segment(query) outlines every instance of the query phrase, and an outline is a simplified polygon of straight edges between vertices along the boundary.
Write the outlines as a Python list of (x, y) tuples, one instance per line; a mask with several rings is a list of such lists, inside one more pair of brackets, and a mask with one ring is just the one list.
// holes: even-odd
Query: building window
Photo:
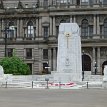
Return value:
[(31, 22), (30, 20), (27, 24), (27, 32), (25, 28), (25, 37), (28, 39), (32, 39), (34, 36), (34, 28), (32, 20)]
[(43, 49), (43, 59), (48, 59), (48, 49)]
[(47, 7), (48, 5), (48, 0), (44, 0), (44, 7)]
[(57, 3), (66, 3), (66, 4), (71, 2), (69, 1), (71, 0), (57, 0)]
[(82, 0), (81, 3), (83, 5), (88, 5), (89, 1), (90, 0)]
[(26, 51), (26, 58), (28, 59), (32, 59), (32, 48), (27, 48)]
[(77, 7), (79, 4), (80, 6), (80, 0), (76, 0)]
[(99, 3), (102, 4), (103, 4), (103, 0), (99, 0)]
[(52, 5), (56, 5), (56, 0), (52, 0)]
[(90, 0), (83, 0), (80, 2), (88, 2)]
[(7, 51), (7, 55), (8, 57), (12, 57), (13, 55), (13, 49), (12, 48), (8, 48)]
[(82, 22), (81, 29), (81, 36), (88, 36), (88, 22), (85, 18)]
[(88, 4), (92, 6), (93, 4), (93, 0), (89, 0), (88, 2), (90, 3)]
[(106, 35), (107, 37), (107, 19), (105, 19), (104, 22), (104, 35)]
[(103, 4), (106, 5), (107, 5), (107, 0), (102, 0)]
[(25, 8), (28, 8), (28, 4), (25, 4)]
[(48, 38), (48, 27), (45, 26), (44, 29), (44, 38)]
[(12, 39), (16, 37), (17, 37), (17, 29), (14, 24), (14, 22), (9, 22), (9, 30), (7, 34), (7, 38)]

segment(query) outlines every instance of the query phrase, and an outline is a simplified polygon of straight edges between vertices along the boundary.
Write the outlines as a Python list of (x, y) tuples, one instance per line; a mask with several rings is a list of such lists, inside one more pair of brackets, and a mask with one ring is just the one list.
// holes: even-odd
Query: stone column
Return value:
[(100, 63), (100, 47), (98, 47), (97, 50), (97, 72), (100, 73), (101, 73), (101, 69), (99, 68), (101, 68)]
[(93, 3), (96, 4), (97, 2), (97, 0), (93, 0)]
[(0, 37), (2, 37), (2, 20), (0, 20)]
[(97, 34), (99, 35), (100, 34), (100, 30), (99, 19), (99, 15), (97, 15)]
[(17, 38), (20, 37), (20, 22), (18, 18), (17, 21)]
[[(1, 30), (5, 30), (5, 22), (3, 18), (2, 21)], [(4, 32), (1, 32), (1, 37), (4, 37)]]
[(39, 35), (41, 38), (42, 34), (42, 19), (43, 18), (39, 17)]
[(73, 0), (70, 0), (70, 4), (73, 4)]
[(93, 47), (93, 60), (92, 69), (93, 67), (92, 71), (94, 74), (95, 70), (95, 47)]
[(51, 48), (49, 48), (48, 51), (48, 55), (49, 67), (50, 67), (49, 71), (51, 72), (52, 68), (51, 70), (52, 66), (51, 68), (52, 61), (51, 57), (52, 59), (51, 55), (52, 57)]
[(52, 5), (52, 0), (49, 0), (49, 3), (47, 4)]
[(97, 0), (97, 4), (99, 4), (99, 0)]
[(56, 48), (53, 48), (53, 69), (55, 72), (56, 68)]
[(53, 35), (56, 36), (56, 31), (55, 20), (55, 15), (53, 18)]
[(49, 31), (50, 31), (49, 35), (52, 36), (52, 17), (50, 17), (50, 27)]
[(70, 17), (70, 23), (74, 22), (73, 21), (73, 17), (71, 15)]
[[(34, 63), (32, 63), (32, 76), (34, 73)], [(33, 80), (33, 75), (32, 78)]]
[(23, 58), (25, 61), (26, 57), (26, 48), (24, 48), (23, 53)]
[(76, 16), (74, 16), (73, 21), (75, 24), (76, 20)]
[(38, 25), (39, 22), (37, 17), (36, 20), (36, 37), (40, 36), (38, 34), (39, 30), (38, 26), (39, 28), (39, 23)]
[(20, 19), (20, 35), (18, 36), (23, 37), (24, 37), (24, 32), (23, 25), (23, 21), (24, 20)]
[(41, 48), (39, 48), (38, 52), (39, 50), (39, 73), (41, 73), (43, 69), (42, 59), (43, 57), (43, 49)]
[(93, 34), (96, 34), (96, 15), (94, 15), (94, 25), (93, 30)]
[(2, 37), (2, 19), (0, 22), (0, 37)]

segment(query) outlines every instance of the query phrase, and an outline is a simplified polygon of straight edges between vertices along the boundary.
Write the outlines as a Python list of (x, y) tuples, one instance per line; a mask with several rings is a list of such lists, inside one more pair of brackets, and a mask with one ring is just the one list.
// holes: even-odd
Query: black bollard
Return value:
[(7, 88), (7, 82), (6, 80), (6, 84), (5, 88)]
[(47, 82), (46, 89), (50, 88), (48, 86), (48, 84), (49, 78), (45, 78), (46, 84)]
[(87, 84), (87, 90), (89, 86), (88, 85), (88, 81)]
[(33, 80), (32, 82), (32, 89), (33, 87)]
[(59, 82), (59, 89), (61, 89), (61, 82)]

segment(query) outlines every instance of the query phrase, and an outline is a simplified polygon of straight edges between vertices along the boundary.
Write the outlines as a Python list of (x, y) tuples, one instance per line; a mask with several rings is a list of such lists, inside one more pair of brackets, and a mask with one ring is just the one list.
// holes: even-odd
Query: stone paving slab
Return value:
[(91, 89), (73, 90), (55, 89), (25, 89), (7, 88), (0, 88), (0, 107), (107, 107), (107, 90), (105, 89)]

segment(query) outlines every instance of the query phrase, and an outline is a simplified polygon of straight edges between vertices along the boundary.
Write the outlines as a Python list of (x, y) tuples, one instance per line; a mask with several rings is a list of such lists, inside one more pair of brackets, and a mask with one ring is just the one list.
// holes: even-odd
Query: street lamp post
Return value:
[(97, 64), (95, 60), (95, 76), (97, 73)]
[(2, 30), (1, 31), (2, 33), (3, 31), (5, 35), (4, 39), (5, 51), (5, 55), (3, 56), (7, 57), (7, 34), (12, 31), (14, 30), (8, 28), (7, 25), (8, 27), (7, 22), (7, 18), (6, 17), (7, 13), (7, 9), (3, 9), (5, 10), (4, 15), (5, 15), (4, 22), (4, 27), (6, 27)]
[(5, 57), (7, 57), (7, 36), (8, 32), (13, 31), (10, 29), (6, 27), (8, 26), (5, 26), (5, 29), (1, 31), (4, 32), (5, 35), (4, 39), (5, 51)]
[(5, 29), (1, 31), (4, 32), (5, 36), (4, 39), (5, 51), (5, 55), (3, 56), (7, 57), (7, 31), (8, 33), (7, 28), (6, 26)]
[(5, 57), (7, 57), (7, 34), (6, 27), (4, 33), (5, 31), (5, 39), (4, 37), (5, 41)]

